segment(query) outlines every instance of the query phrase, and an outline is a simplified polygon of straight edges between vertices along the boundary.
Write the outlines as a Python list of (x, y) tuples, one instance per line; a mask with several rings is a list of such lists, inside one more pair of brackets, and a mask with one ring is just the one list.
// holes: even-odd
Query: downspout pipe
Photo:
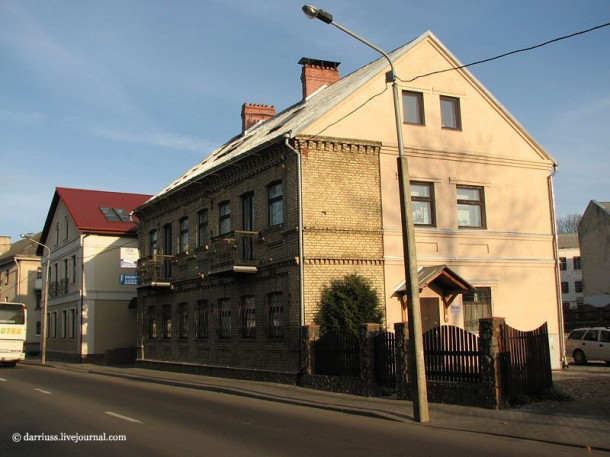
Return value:
[(297, 182), (298, 204), (298, 221), (299, 243), (299, 263), (300, 289), (299, 294), (300, 300), (301, 326), (305, 326), (304, 294), (304, 260), (303, 237), (303, 221), (302, 198), (302, 158), (301, 153), (290, 144), (290, 134), (286, 133), (284, 136), (284, 143), (287, 149), (288, 149), (295, 153), (297, 157)]
[(556, 216), (556, 209), (554, 192), (553, 179), (558, 171), (557, 165), (553, 165), (553, 170), (547, 179), (548, 185), (550, 209), (552, 220), (553, 252), (555, 264), (555, 274), (556, 284), (555, 284), (557, 304), (558, 321), (559, 325), (559, 341), (561, 368), (563, 369), (568, 367), (566, 360), (564, 335), (565, 335), (563, 312), (563, 307), (561, 293), (561, 277), (559, 263), (558, 238), (558, 234)]

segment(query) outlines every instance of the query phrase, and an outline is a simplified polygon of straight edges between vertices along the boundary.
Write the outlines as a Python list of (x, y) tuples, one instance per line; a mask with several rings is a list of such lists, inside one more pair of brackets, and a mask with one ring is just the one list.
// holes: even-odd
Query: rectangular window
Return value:
[(67, 310), (62, 310), (62, 314), (61, 333), (61, 338), (65, 339), (67, 337), (68, 321), (68, 315)]
[(179, 248), (179, 252), (183, 253), (188, 251), (189, 239), (189, 227), (188, 218), (187, 217), (180, 219), (179, 224), (180, 229)]
[(198, 247), (205, 247), (208, 243), (208, 209), (203, 209), (198, 212), (198, 221), (197, 244)]
[(457, 200), (458, 222), (458, 227), (463, 228), (486, 228), (485, 204), (484, 199), (484, 192), (482, 187), (468, 186), (457, 186)]
[(209, 319), (208, 300), (199, 300), (196, 304), (195, 316), (196, 326), (196, 338), (200, 339), (204, 339), (208, 338), (209, 332)]
[(411, 193), (413, 216), (413, 221), (415, 225), (436, 226), (435, 216), (434, 193), (434, 187), (433, 183), (419, 182), (411, 182)]
[(464, 319), (464, 329), (470, 332), (478, 333), (479, 329), (479, 319), (493, 316), (492, 315), (491, 288), (490, 287), (478, 287), (475, 289), (469, 291), (463, 295)]
[(4, 280), (4, 284), (7, 285), (9, 284), (10, 271), (8, 268), (6, 271), (5, 269)]
[(231, 312), (230, 299), (220, 299), (219, 302), (220, 315), (219, 326), (219, 334), (220, 338), (230, 338), (231, 336), (232, 325), (231, 318)]
[(282, 182), (278, 182), (268, 185), (268, 197), (269, 219), (269, 225), (270, 227), (282, 224), (283, 222), (283, 186)]
[(563, 271), (567, 270), (567, 261), (566, 257), (560, 257), (559, 260), (559, 267), (561, 271)]
[(171, 339), (172, 327), (171, 305), (163, 305), (162, 312), (162, 333), (161, 337), (164, 339)]
[(561, 289), (562, 293), (569, 293), (569, 283), (566, 281), (562, 282), (561, 283)]
[(187, 303), (180, 303), (178, 306), (178, 338), (183, 339), (188, 339), (188, 307)]
[(269, 335), (272, 338), (279, 338), (284, 336), (284, 316), (283, 293), (273, 293), (269, 295), (269, 309), (268, 313)]
[(226, 235), (231, 232), (231, 217), (230, 201), (224, 201), (219, 204), (219, 236)]
[(461, 130), (460, 100), (458, 98), (442, 96), (440, 98), (441, 108), (441, 112), (442, 128), (447, 129)]
[(253, 296), (244, 296), (242, 300), (241, 319), (243, 336), (245, 338), (255, 338), (256, 334), (256, 321), (255, 304), (255, 300)]
[(41, 321), (36, 321), (36, 331), (35, 335), (37, 336), (41, 336), (41, 330), (42, 326), (41, 325)]
[(149, 306), (147, 309), (147, 339), (157, 339), (157, 312), (155, 306)]
[(71, 281), (73, 284), (76, 283), (77, 271), (76, 255), (75, 255), (71, 257), (72, 270), (72, 274)]
[(575, 292), (578, 293), (582, 293), (583, 291), (583, 282), (581, 281), (575, 281)]
[(75, 338), (76, 330), (76, 309), (72, 307), (69, 311), (69, 321), (68, 338), (73, 339)]
[(64, 217), (65, 225), (65, 234), (64, 238), (66, 241), (69, 237), (69, 224), (68, 217), (66, 216)]
[(58, 313), (55, 311), (51, 313), (52, 317), (51, 321), (51, 332), (50, 337), (52, 338), (56, 338), (57, 336)]
[(164, 248), (163, 254), (166, 256), (163, 261), (163, 274), (165, 278), (171, 278), (172, 274), (172, 265), (170, 257), (173, 253), (173, 237), (172, 232), (173, 232), (171, 223), (164, 226), (164, 244), (163, 248)]
[(581, 257), (579, 256), (573, 258), (573, 267), (575, 270), (579, 270), (582, 269)]
[(157, 255), (158, 251), (158, 232), (157, 230), (153, 230), (149, 232), (149, 254), (148, 252), (149, 257), (153, 257)]
[(403, 101), (404, 119), (404, 123), (418, 125), (424, 125), (425, 123), (423, 103), (423, 93), (408, 91), (403, 91)]

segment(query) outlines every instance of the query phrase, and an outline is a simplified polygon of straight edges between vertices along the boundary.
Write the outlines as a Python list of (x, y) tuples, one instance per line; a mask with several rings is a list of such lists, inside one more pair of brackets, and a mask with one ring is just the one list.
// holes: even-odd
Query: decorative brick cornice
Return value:
[(377, 258), (309, 258), (304, 258), (304, 265), (339, 265), (362, 266), (384, 266), (384, 260)]
[(363, 140), (329, 137), (323, 137), (319, 136), (313, 137), (299, 136), (295, 138), (295, 148), (301, 151), (305, 155), (312, 150), (361, 154), (372, 154), (379, 155), (381, 150), (382, 143)]

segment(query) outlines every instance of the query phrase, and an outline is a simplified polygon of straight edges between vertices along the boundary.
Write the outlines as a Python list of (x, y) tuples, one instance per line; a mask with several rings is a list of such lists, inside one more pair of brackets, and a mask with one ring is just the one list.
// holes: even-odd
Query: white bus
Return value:
[(24, 360), (25, 356), (25, 346), (27, 318), (27, 310), (25, 304), (17, 303), (0, 302), (0, 363), (4, 365), (14, 367), (18, 361)]

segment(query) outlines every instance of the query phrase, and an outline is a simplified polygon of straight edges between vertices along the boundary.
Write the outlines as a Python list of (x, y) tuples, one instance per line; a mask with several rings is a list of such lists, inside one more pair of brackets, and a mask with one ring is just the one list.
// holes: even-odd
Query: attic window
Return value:
[(116, 208), (100, 207), (100, 211), (103, 213), (107, 220), (115, 222), (132, 222), (131, 218), (129, 214), (126, 210), (120, 208)]

